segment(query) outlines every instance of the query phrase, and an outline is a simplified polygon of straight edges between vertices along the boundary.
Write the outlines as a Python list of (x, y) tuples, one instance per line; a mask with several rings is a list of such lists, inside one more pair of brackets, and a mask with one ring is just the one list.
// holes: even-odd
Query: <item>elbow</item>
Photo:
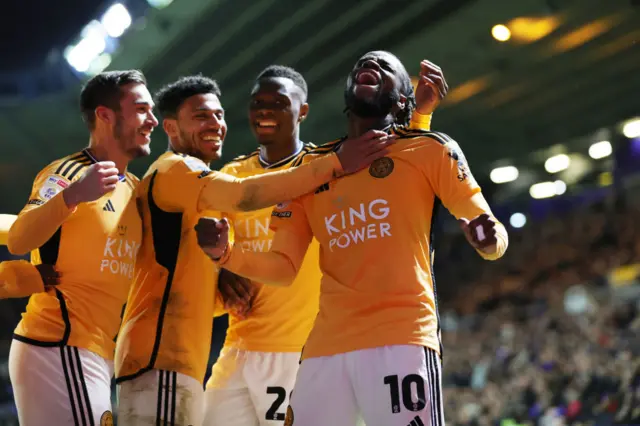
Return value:
[(9, 232), (7, 240), (7, 246), (8, 250), (12, 255), (21, 256), (28, 254), (31, 250), (24, 244), (20, 234), (15, 228), (14, 225)]
[(285, 274), (284, 274), (271, 281), (266, 283), (267, 284), (274, 286), (281, 287), (289, 287), (294, 282), (296, 275), (295, 271), (292, 273), (287, 272), (286, 276)]
[(261, 208), (267, 207), (270, 205), (263, 205), (259, 202), (259, 198), (260, 190), (259, 186), (254, 184), (250, 184), (246, 186), (243, 192), (243, 195), (239, 201), (235, 206), (235, 210), (242, 212), (246, 212), (258, 210)]

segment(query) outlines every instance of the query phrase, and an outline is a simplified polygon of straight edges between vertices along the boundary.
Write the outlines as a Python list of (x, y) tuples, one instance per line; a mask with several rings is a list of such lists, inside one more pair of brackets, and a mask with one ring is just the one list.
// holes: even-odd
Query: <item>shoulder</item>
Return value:
[(182, 174), (199, 171), (200, 172), (211, 172), (211, 170), (207, 164), (198, 158), (186, 154), (167, 151), (154, 161), (146, 173), (145, 178), (149, 177), (158, 173), (167, 175)]
[(134, 184), (139, 182), (140, 180), (136, 175), (132, 173), (127, 171), (126, 174), (126, 178)]
[(411, 129), (404, 127), (399, 127), (394, 129), (394, 133), (398, 135), (398, 142), (403, 149), (425, 149), (431, 152), (436, 151), (447, 155), (457, 161), (464, 160), (464, 155), (458, 143), (450, 136), (442, 132), (422, 130), (420, 129)]
[(35, 178), (33, 188), (37, 191), (37, 195), (28, 202), (31, 204), (42, 204), (66, 188), (73, 182), (79, 179), (87, 168), (94, 162), (85, 152), (79, 152), (54, 161), (43, 168)]
[(253, 169), (258, 166), (259, 151), (257, 150), (247, 155), (241, 155), (236, 157), (232, 160), (224, 165), (220, 170), (223, 173), (235, 175), (243, 172), (244, 171)]
[(82, 176), (82, 172), (94, 162), (84, 151), (81, 151), (56, 160), (55, 160), (42, 169), (38, 176), (39, 178), (43, 178), (47, 176), (54, 176), (59, 178), (63, 178), (64, 181), (70, 182), (77, 179)]
[(303, 151), (296, 159), (293, 163), (291, 167), (296, 167), (314, 160), (315, 159), (320, 157), (331, 153), (336, 151), (339, 147), (342, 142), (347, 138), (343, 137), (332, 141), (319, 146), (310, 143), (305, 145)]

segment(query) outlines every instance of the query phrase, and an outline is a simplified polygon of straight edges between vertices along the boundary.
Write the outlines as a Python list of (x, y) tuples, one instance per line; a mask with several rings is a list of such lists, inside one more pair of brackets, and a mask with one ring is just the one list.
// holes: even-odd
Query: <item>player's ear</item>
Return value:
[(164, 119), (162, 124), (165, 132), (169, 137), (171, 139), (175, 138), (177, 135), (178, 131), (177, 126), (177, 122), (175, 119), (167, 118), (165, 119)]
[(401, 94), (399, 96), (399, 101), (398, 99), (397, 106), (399, 111), (404, 110), (406, 106), (407, 97), (405, 95)]
[(307, 103), (303, 103), (300, 108), (298, 121), (301, 122), (308, 116), (309, 108), (309, 104)]
[(106, 124), (115, 124), (116, 119), (115, 112), (109, 108), (102, 106), (98, 106), (94, 112), (96, 117), (96, 121), (101, 121)]

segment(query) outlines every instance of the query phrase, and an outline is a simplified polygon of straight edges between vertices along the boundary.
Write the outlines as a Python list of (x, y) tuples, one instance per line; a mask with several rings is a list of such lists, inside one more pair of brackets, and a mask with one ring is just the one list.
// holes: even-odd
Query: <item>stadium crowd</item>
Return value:
[(638, 284), (635, 279), (640, 261), (640, 209), (619, 196), (562, 216), (551, 215), (546, 219), (518, 230), (510, 230), (510, 249), (500, 262), (490, 263), (475, 262), (463, 247), (452, 240), (436, 255), (440, 263), (436, 269), (440, 283), (468, 283), (466, 288), (456, 287), (450, 303), (441, 303), (446, 308), (456, 306), (456, 314), (450, 311), (443, 315), (444, 379), (447, 423), (454, 425), (581, 425), (640, 424), (640, 319), (637, 301)]

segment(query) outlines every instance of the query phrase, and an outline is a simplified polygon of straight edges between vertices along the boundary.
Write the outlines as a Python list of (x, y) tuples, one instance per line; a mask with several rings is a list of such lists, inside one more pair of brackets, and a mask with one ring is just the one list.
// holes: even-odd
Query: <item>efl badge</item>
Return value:
[(376, 160), (370, 165), (369, 172), (372, 177), (377, 178), (384, 178), (391, 174), (394, 168), (394, 163), (392, 159), (387, 157), (383, 157)]
[(294, 418), (293, 411), (291, 407), (291, 405), (290, 404), (287, 408), (286, 414), (284, 422), (284, 426), (292, 426), (294, 422)]
[(113, 418), (111, 411), (105, 411), (102, 415), (100, 419), (100, 426), (112, 426), (114, 425)]

